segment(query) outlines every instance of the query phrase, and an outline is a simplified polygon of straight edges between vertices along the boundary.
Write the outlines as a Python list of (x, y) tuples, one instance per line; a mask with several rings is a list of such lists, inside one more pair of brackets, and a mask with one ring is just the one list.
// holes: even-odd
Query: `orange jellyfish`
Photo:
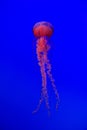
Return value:
[(45, 100), (46, 106), (49, 112), (50, 112), (50, 107), (48, 98), (47, 85), (47, 76), (48, 76), (50, 80), (54, 91), (56, 96), (56, 108), (58, 108), (59, 100), (59, 96), (58, 92), (56, 88), (55, 81), (53, 77), (51, 72), (51, 68), (52, 68), (49, 60), (47, 55), (50, 48), (50, 45), (47, 43), (49, 43), (49, 39), (53, 33), (54, 30), (52, 25), (48, 22), (42, 21), (43, 22), (39, 22), (34, 25), (33, 30), (34, 36), (35, 36), (37, 40), (36, 41), (36, 51), (38, 62), (38, 66), (39, 64), (42, 78), (42, 88), (41, 95), (38, 106), (37, 106), (36, 110), (33, 111), (33, 113), (38, 111), (43, 100)]

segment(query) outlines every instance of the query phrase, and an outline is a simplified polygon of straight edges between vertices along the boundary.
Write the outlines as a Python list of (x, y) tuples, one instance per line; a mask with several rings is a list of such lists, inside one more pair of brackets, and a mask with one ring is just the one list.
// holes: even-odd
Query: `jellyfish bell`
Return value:
[(43, 37), (48, 37), (48, 38), (52, 36), (50, 35), (52, 35), (54, 30), (53, 29), (52, 23), (51, 25), (49, 22), (43, 21), (41, 22), (39, 22), (34, 25), (33, 30), (34, 35), (36, 38)]

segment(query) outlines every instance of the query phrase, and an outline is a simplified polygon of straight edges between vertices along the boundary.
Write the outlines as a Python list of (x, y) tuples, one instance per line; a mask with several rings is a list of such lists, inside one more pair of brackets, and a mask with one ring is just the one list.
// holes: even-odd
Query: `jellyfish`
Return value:
[(48, 76), (51, 82), (52, 87), (54, 91), (56, 99), (56, 109), (58, 109), (59, 101), (59, 95), (55, 84), (55, 80), (54, 79), (51, 71), (52, 67), (50, 61), (48, 57), (48, 52), (50, 49), (51, 48), (49, 43), (49, 39), (52, 35), (54, 31), (53, 27), (51, 23), (44, 21), (40, 21), (42, 22), (38, 22), (34, 25), (33, 30), (34, 35), (36, 38), (36, 51), (38, 63), (39, 67), (40, 65), (40, 69), (42, 80), (42, 85), (41, 96), (38, 104), (36, 109), (32, 112), (34, 113), (38, 111), (43, 101), (45, 101), (46, 105), (47, 108), (50, 113), (50, 111), (49, 98), (47, 88), (47, 76)]

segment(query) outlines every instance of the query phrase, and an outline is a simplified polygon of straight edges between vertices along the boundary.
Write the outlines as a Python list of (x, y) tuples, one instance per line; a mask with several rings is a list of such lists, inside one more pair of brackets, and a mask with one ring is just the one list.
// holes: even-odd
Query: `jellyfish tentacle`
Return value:
[(55, 83), (55, 81), (52, 75), (51, 70), (52, 69), (49, 59), (47, 58), (47, 54), (45, 54), (46, 60), (46, 65), (47, 73), (49, 77), (52, 84), (52, 86), (56, 96), (56, 102), (57, 100), (56, 105), (56, 109), (58, 109), (59, 101), (60, 101), (59, 96)]
[[(49, 112), (50, 110), (48, 98), (50, 97), (48, 97), (47, 86), (47, 77), (46, 79), (47, 75), (46, 77), (45, 63), (44, 52), (47, 51), (48, 47), (46, 43), (47, 43), (47, 41), (45, 37), (43, 37), (39, 39), (39, 46), (37, 43), (37, 48), (38, 46), (37, 51), (38, 60), (40, 61), (39, 64), (39, 65), (41, 69), (39, 70), (41, 70), (42, 80), (42, 90), (43, 96), (45, 100), (47, 109), (48, 109)], [(38, 50), (39, 50), (39, 51), (38, 52)]]
[[(36, 53), (37, 51), (37, 55), (38, 63), (40, 67), (41, 74), (42, 78), (42, 88), (41, 97), (39, 101), (39, 103), (36, 109), (33, 113), (37, 112), (38, 111), (43, 100), (45, 99), (47, 109), (48, 109), (49, 112), (50, 110), (48, 98), (48, 94), (46, 86), (47, 88), (47, 81), (46, 76), (45, 65), (44, 56), (43, 58), (44, 51), (43, 50), (44, 44), (42, 44), (42, 42), (41, 43), (42, 45), (41, 46), (39, 45), (40, 43), (40, 41), (38, 41), (37, 48)], [(42, 46), (43, 45), (43, 47)]]
[(37, 108), (31, 113), (36, 113), (39, 109), (42, 103), (43, 99), (43, 97), (41, 93), (41, 97), (37, 106)]
[[(36, 113), (39, 109), (42, 103), (43, 99), (43, 90), (41, 93), (41, 96), (38, 104), (37, 107), (33, 112), (34, 113)], [(37, 47), (37, 53), (38, 51), (37, 55), (38, 63), (41, 69), (42, 67), (42, 56), (39, 52)], [(42, 72), (42, 69), (41, 70)], [(43, 83), (42, 82), (42, 84), (43, 84)]]
[[(40, 64), (41, 69), (42, 81), (42, 91), (43, 97), (45, 100), (47, 109), (50, 110), (48, 98), (47, 85), (47, 77), (46, 79), (47, 75), (46, 77), (45, 67), (45, 63), (43, 58), (42, 58), (43, 62), (42, 60), (43, 64), (44, 65)], [(43, 55), (41, 56), (43, 57)]]

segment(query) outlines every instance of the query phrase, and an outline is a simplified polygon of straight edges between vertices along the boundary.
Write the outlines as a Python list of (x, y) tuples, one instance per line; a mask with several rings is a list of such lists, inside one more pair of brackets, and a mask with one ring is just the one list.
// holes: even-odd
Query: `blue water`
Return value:
[[(42, 1), (38, 0), (25, 0), (19, 1), (15, 0), (12, 1), (8, 0), (6, 4), (4, 1), (1, 2), (0, 9), (2, 13), (1, 18), (6, 20), (3, 20), (1, 26), (2, 26), (1, 33), (2, 40), (0, 43), (0, 130), (87, 130), (87, 2), (83, 0), (84, 1), (68, 1), (46, 0)], [(48, 56), (52, 65), (52, 73), (55, 79), (55, 81), (60, 97), (60, 101), (59, 108), (56, 112), (55, 105), (56, 101), (55, 100), (55, 95), (53, 91), (52, 92), (52, 87), (49, 79), (47, 80), (48, 82), (47, 86), (51, 111), (51, 115), (49, 116), (44, 101), (42, 104), (39, 111), (33, 115), (32, 112), (36, 107), (38, 103), (40, 97), (41, 89), (41, 76), (36, 55), (36, 44), (35, 39), (33, 35), (32, 29), (34, 24), (39, 21), (43, 21), (43, 20), (51, 22), (54, 28), (54, 34), (50, 40), (50, 44), (51, 48)]]

